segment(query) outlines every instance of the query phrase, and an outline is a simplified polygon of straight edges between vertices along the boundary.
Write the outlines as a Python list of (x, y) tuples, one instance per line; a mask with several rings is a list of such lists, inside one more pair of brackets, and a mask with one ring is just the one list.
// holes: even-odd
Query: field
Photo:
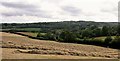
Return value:
[[(101, 36), (103, 37), (95, 37), (95, 39), (98, 39), (105, 40), (106, 36)], [(114, 39), (116, 37), (114, 36), (110, 36)]]
[(19, 28), (16, 30), (23, 31), (40, 31), (42, 29), (38, 28)]
[[(3, 54), (2, 58), (7, 59), (29, 59), (27, 58), (32, 59), (96, 59), (100, 58), (104, 59), (117, 58), (118, 56), (118, 50), (116, 49), (106, 48), (97, 46), (89, 45), (80, 44), (66, 43), (62, 43), (53, 41), (39, 40), (27, 38), (27, 37), (15, 34), (0, 32), (2, 39), (2, 53), (3, 51), (2, 56)], [(20, 57), (21, 56), (23, 57)]]
[(26, 32), (16, 32), (19, 33), (27, 35), (34, 37), (36, 37), (38, 33)]

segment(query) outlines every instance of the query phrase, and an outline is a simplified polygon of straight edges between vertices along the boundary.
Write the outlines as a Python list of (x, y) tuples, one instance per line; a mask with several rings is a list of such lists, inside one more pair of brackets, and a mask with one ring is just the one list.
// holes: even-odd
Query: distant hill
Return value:
[(64, 27), (69, 28), (76, 28), (76, 27), (80, 28), (84, 28), (94, 26), (100, 27), (105, 26), (116, 26), (117, 24), (117, 22), (100, 22), (86, 21), (64, 21), (62, 22), (46, 22), (32, 23), (4, 23), (0, 24), (2, 27), (2, 29), (9, 28), (59, 28), (57, 29), (66, 28)]

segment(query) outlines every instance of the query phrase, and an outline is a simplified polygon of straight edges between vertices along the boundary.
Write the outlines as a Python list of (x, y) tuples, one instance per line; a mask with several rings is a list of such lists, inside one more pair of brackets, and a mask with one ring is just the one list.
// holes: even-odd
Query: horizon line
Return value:
[[(96, 21), (90, 21), (80, 20), (78, 21), (70, 20), (70, 21), (48, 21), (48, 22), (47, 21), (41, 22), (0, 22), (0, 24), (3, 23), (44, 23), (56, 22), (68, 22), (72, 21), (70, 22), (74, 21), (72, 22), (94, 22), (99, 23)], [(118, 23), (116, 22), (102, 22), (101, 20), (101, 23)], [(99, 20), (99, 22), (100, 22), (100, 21)], [(119, 21), (118, 20), (118, 22), (119, 22)]]

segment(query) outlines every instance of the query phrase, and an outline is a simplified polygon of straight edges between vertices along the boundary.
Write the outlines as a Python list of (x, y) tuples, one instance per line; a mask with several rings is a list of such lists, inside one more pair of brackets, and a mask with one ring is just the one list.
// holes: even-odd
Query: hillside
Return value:
[(79, 29), (89, 28), (94, 26), (97, 27), (101, 27), (106, 26), (110, 27), (108, 26), (113, 27), (115, 26), (119, 23), (115, 22), (100, 22), (86, 21), (64, 21), (62, 22), (46, 22), (32, 23), (4, 23), (0, 24), (2, 27), (2, 29), (13, 29), (19, 31), (45, 31), (43, 32), (47, 31), (46, 32), (50, 30), (61, 29), (68, 29), (72, 31), (73, 29), (73, 31)]
[[(118, 56), (118, 50), (116, 49), (114, 49), (102, 47), (90, 45), (79, 44), (69, 43), (62, 43), (53, 41), (43, 40), (39, 40), (27, 38), (27, 37), (15, 34), (0, 32), (2, 39), (3, 56), (3, 58), (14, 58), (14, 59), (18, 58), (22, 59), (23, 58), (27, 58), (25, 59), (29, 58), (34, 59), (39, 58), (37, 59), (44, 58), (52, 59), (56, 58), (67, 59), (69, 57), (71, 57), (73, 59), (80, 59), (84, 58), (85, 59), (90, 58), (88, 59), (92, 58), (90, 59), (103, 58), (117, 58)], [(19, 57), (21, 56), (26, 56), (24, 57)], [(53, 56), (54, 58), (52, 58)]]

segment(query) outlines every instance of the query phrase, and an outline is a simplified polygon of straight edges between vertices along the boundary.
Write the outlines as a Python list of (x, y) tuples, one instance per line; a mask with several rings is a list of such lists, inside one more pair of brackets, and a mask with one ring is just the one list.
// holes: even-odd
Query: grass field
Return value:
[(16, 32), (19, 33), (27, 35), (34, 37), (36, 37), (38, 33), (26, 32)]
[[(95, 37), (95, 39), (105, 40), (106, 36), (101, 36), (103, 37)], [(110, 36), (114, 39), (116, 37), (114, 36)]]
[(18, 28), (17, 30), (21, 31), (25, 31), (29, 32), (33, 31), (37, 31), (37, 32), (41, 30), (41, 28)]
[[(10, 30), (23, 31), (31, 32), (32, 31), (37, 32), (41, 31), (41, 28), (10, 28), (6, 29), (1, 29), (4, 31)], [(0, 31), (1, 31), (1, 30), (0, 29)]]
[[(19, 33), (27, 35), (34, 37), (36, 37), (38, 33), (36, 32), (32, 33), (34, 32), (16, 32)], [(45, 35), (45, 33), (40, 33), (43, 35)]]

